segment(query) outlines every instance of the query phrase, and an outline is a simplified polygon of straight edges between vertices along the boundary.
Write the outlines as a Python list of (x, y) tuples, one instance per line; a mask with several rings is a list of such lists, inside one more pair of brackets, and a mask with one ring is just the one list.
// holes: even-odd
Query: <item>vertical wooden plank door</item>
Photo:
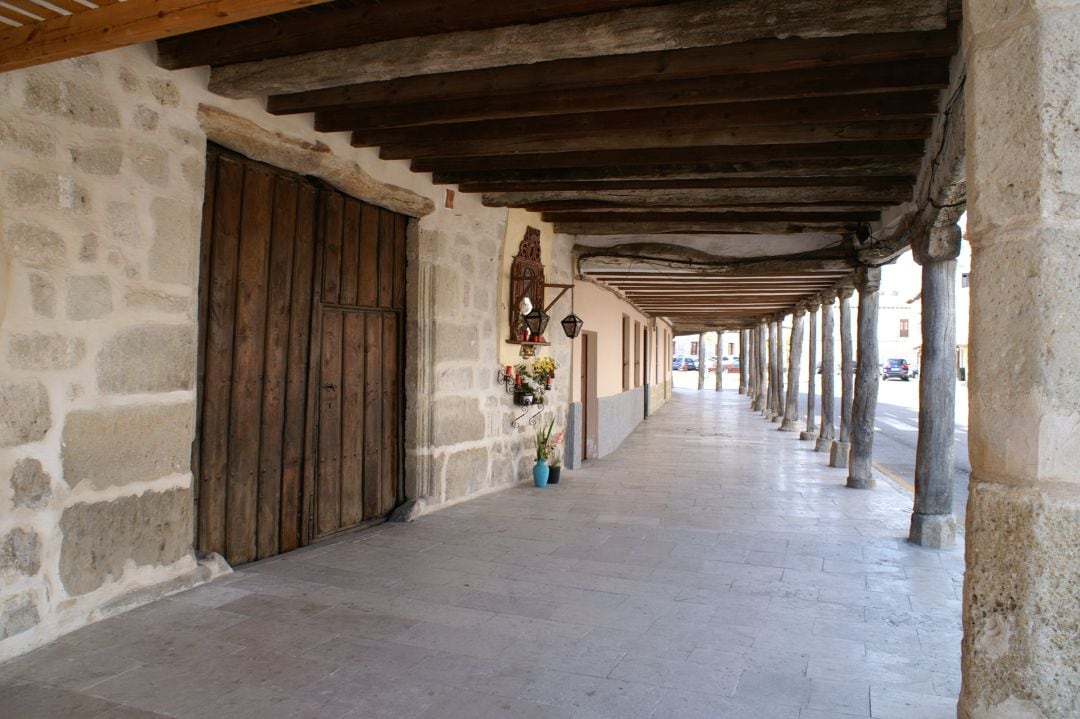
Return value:
[(292, 550), (316, 538), (386, 516), (400, 500), (402, 331), (404, 303), (404, 218), (360, 202), (303, 178), (211, 146), (208, 153), (200, 282), (198, 428), (192, 456), (197, 492), (197, 546), (200, 552), (218, 552), (234, 565)]

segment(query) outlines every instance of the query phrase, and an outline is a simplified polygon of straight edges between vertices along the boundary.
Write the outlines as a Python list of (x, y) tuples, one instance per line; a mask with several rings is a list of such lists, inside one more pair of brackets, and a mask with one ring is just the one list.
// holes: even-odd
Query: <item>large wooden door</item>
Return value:
[(401, 394), (405, 219), (300, 177), (210, 146), (208, 154), (200, 276), (200, 337), (197, 432), (192, 459), (197, 491), (197, 546), (200, 552), (218, 552), (234, 565), (292, 550), (314, 538), (384, 516), (399, 502), (402, 399)]

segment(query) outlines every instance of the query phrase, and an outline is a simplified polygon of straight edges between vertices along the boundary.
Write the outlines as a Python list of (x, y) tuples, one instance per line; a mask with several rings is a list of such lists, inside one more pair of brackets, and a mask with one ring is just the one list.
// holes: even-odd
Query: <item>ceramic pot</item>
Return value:
[(547, 485), (549, 476), (549, 468), (545, 460), (538, 460), (534, 466), (533, 471), (534, 485), (537, 487), (544, 487)]
[(548, 484), (558, 484), (559, 482), (561, 471), (561, 465), (557, 465), (555, 466), (549, 466)]

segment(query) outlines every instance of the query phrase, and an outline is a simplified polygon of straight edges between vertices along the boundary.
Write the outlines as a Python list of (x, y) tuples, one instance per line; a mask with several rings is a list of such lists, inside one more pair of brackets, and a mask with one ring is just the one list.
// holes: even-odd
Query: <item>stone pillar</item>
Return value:
[(854, 347), (852, 336), (850, 299), (853, 293), (852, 288), (842, 288), (839, 292), (840, 308), (839, 312), (841, 344), (841, 414), (838, 438), (830, 448), (830, 466), (844, 468), (848, 467), (848, 460), (854, 386)]
[(809, 313), (808, 318), (809, 329), (808, 338), (809, 355), (808, 359), (809, 365), (807, 374), (808, 378), (808, 388), (806, 429), (800, 433), (800, 440), (817, 440), (817, 434), (815, 410), (816, 398), (817, 336), (818, 308), (814, 307)]
[(739, 329), (739, 394), (744, 395), (748, 393), (748, 382), (747, 378), (748, 366), (748, 354), (746, 350), (748, 339), (748, 330), (744, 329)]
[(773, 413), (771, 417), (771, 421), (777, 422), (782, 420), (784, 411), (784, 374), (785, 368), (783, 342), (783, 317), (774, 320), (776, 340), (775, 351), (776, 368), (775, 375), (775, 385), (773, 397)]
[(1077, 278), (1080, 267), (1080, 225), (1076, 198), (1080, 193), (1080, 138), (1076, 103), (1080, 88), (1076, 59), (1080, 54), (1080, 6), (1076, 3), (1002, 3), (989, 0), (967, 0), (964, 9), (966, 63), (968, 234), (972, 250), (969, 452), (971, 466), (966, 531), (966, 567), (963, 604), (962, 681), (958, 714), (961, 719), (1004, 717), (1059, 719), (1080, 717), (1080, 645), (1078, 625), (1080, 590), (1080, 332)]
[(831, 449), (835, 437), (834, 398), (835, 367), (834, 316), (834, 306), (835, 296), (831, 293), (826, 296), (821, 308), (822, 316), (822, 370), (821, 375), (822, 399), (821, 425), (814, 449), (819, 452), (825, 452)]
[(859, 295), (858, 324), (857, 365), (851, 423), (848, 488), (871, 488), (874, 484), (871, 467), (878, 389), (880, 384), (878, 362), (878, 294), (881, 272), (879, 268), (860, 268), (857, 273)]
[(704, 333), (699, 333), (698, 338), (698, 354), (697, 358), (698, 374), (697, 388), (699, 391), (704, 389), (704, 378), (707, 373), (705, 365), (706, 356), (705, 354), (704, 337), (705, 337)]
[(715, 375), (715, 391), (722, 391), (722, 350), (723, 330), (717, 329), (716, 351), (717, 363)]
[(960, 253), (961, 229), (953, 224), (931, 230), (930, 242), (913, 242), (914, 257), (922, 266), (922, 347), (919, 381), (919, 428), (915, 469), (915, 495), (909, 535), (910, 542), (937, 549), (951, 548), (955, 542), (955, 520), (953, 512), (953, 484), (956, 374), (955, 369), (955, 290), (956, 258)]
[(768, 396), (768, 385), (767, 372), (768, 368), (767, 345), (767, 328), (763, 321), (758, 323), (757, 332), (757, 358), (755, 362), (755, 367), (757, 379), (756, 384), (757, 395), (755, 408), (763, 415), (767, 412)]
[(783, 431), (798, 431), (799, 418), (798, 411), (799, 377), (801, 370), (801, 360), (803, 349), (804, 331), (806, 310), (800, 307), (792, 314), (792, 331), (790, 340), (787, 384), (787, 388), (781, 425), (779, 429)]

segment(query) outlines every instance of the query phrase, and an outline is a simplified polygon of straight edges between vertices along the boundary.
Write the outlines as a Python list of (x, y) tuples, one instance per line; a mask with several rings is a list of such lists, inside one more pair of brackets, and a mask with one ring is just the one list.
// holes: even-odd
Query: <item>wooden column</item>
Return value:
[(723, 371), (722, 362), (722, 349), (723, 329), (717, 329), (716, 351), (717, 363), (715, 374), (715, 391), (722, 391), (722, 375)]
[(800, 307), (792, 314), (792, 330), (789, 347), (789, 354), (787, 382), (787, 388), (781, 425), (779, 429), (783, 431), (798, 431), (799, 418), (798, 413), (799, 378), (801, 370), (801, 362), (805, 329), (806, 310)]
[(955, 290), (956, 260), (960, 250), (961, 232), (957, 225), (931, 229), (931, 243), (916, 243), (913, 248), (914, 257), (922, 266), (922, 347), (919, 381), (919, 430), (916, 455), (914, 508), (908, 537), (911, 542), (936, 549), (950, 548), (954, 545), (956, 528), (953, 510), (953, 484), (956, 375), (955, 371), (956, 325)]
[(705, 361), (706, 358), (704, 342), (705, 333), (699, 333), (698, 338), (698, 352), (697, 359), (698, 373), (697, 388), (700, 392), (704, 387), (704, 379), (706, 374)]
[(880, 284), (880, 268), (862, 268), (856, 273), (859, 293), (857, 363), (851, 425), (849, 465), (847, 484), (848, 488), (871, 488), (874, 484), (872, 473), (872, 457), (877, 398), (880, 381), (878, 374), (878, 292)]
[(783, 343), (783, 316), (772, 320), (775, 327), (776, 343), (775, 351), (776, 355), (776, 367), (773, 412), (770, 420), (776, 422), (781, 421), (783, 417), (785, 397), (784, 392), (784, 377), (785, 365)]
[(808, 318), (809, 329), (808, 336), (808, 360), (809, 364), (807, 373), (808, 381), (806, 429), (800, 433), (800, 440), (817, 440), (816, 411), (816, 394), (817, 342), (818, 309), (816, 305), (809, 313)]
[(768, 371), (769, 367), (767, 341), (768, 328), (765, 322), (761, 321), (757, 328), (757, 356), (755, 367), (757, 379), (756, 386), (757, 395), (755, 409), (764, 416), (768, 411)]
[(765, 418), (771, 420), (774, 415), (776, 404), (776, 329), (775, 322), (770, 319), (766, 321), (766, 326), (768, 350), (768, 360), (767, 378), (768, 384), (767, 391), (766, 404), (762, 413)]
[(748, 339), (748, 330), (744, 329), (739, 329), (739, 394), (745, 395), (748, 391), (748, 382), (747, 378), (748, 366), (748, 354), (746, 350)]
[(825, 453), (831, 449), (835, 436), (835, 427), (834, 408), (835, 404), (834, 387), (836, 374), (835, 355), (835, 314), (834, 310), (835, 294), (830, 292), (825, 298), (821, 308), (822, 318), (822, 363), (821, 379), (822, 393), (822, 404), (820, 428), (814, 450)]
[(842, 288), (839, 292), (840, 307), (839, 311), (841, 348), (841, 412), (839, 433), (837, 438), (830, 447), (830, 466), (844, 468), (848, 467), (848, 460), (854, 386), (854, 347), (852, 335), (851, 308), (850, 299), (853, 293), (852, 288)]

